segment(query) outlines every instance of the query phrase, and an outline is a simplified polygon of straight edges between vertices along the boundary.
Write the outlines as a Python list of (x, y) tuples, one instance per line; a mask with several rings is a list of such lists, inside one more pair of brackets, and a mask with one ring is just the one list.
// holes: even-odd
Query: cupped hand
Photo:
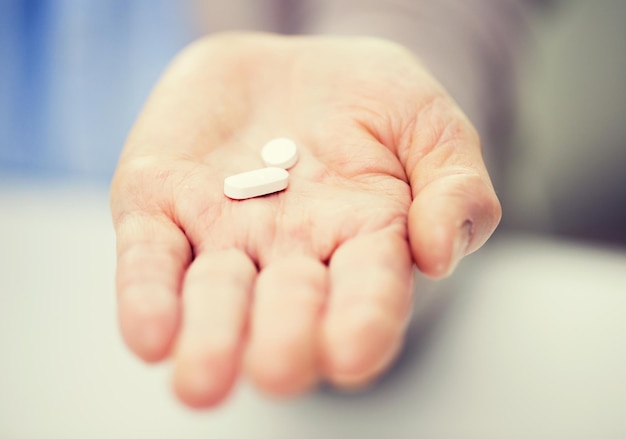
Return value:
[[(118, 251), (117, 288), (121, 333), (131, 350), (148, 362), (174, 357), (174, 389), (181, 400), (193, 408), (215, 405), (227, 395), (242, 369), (266, 393), (283, 396), (301, 393), (323, 378), (341, 387), (361, 386), (371, 381), (387, 367), (400, 347), (411, 307), (413, 262), (425, 274), (436, 279), (450, 274), (461, 257), (479, 248), (494, 230), (500, 218), (500, 207), (482, 160), (478, 135), (453, 101), (410, 53), (389, 42), (364, 38), (286, 37), (258, 34), (225, 34), (195, 42), (174, 61), (152, 94), (129, 137), (112, 184), (111, 201)], [(279, 193), (238, 202), (223, 196), (224, 177), (263, 166), (260, 151), (266, 140), (287, 136), (299, 144), (300, 160), (290, 171), (289, 188)]]

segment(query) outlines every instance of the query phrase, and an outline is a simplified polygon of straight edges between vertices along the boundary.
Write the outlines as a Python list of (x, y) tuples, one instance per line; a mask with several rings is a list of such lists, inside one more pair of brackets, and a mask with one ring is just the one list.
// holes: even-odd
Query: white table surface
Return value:
[(168, 386), (168, 365), (146, 367), (127, 352), (117, 332), (113, 286), (114, 240), (108, 213), (106, 189), (99, 189), (1, 182), (0, 193), (0, 438), (305, 438), (626, 438), (626, 251), (565, 242), (534, 236), (501, 236), (463, 263), (458, 273), (443, 283), (418, 282), (418, 288), (427, 293), (430, 305), (416, 315), (406, 352), (390, 374), (374, 387), (361, 394), (341, 395), (325, 390), (289, 402), (268, 401), (242, 382), (224, 407), (214, 412), (190, 412), (175, 401)]

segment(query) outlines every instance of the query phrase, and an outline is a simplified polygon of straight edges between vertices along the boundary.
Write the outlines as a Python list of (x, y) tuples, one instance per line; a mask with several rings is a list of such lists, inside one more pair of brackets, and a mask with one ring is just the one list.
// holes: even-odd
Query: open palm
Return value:
[[(448, 274), (463, 255), (478, 248), (492, 232), (500, 217), (499, 205), (482, 162), (479, 141), (470, 124), (443, 90), (405, 50), (386, 42), (370, 39), (291, 38), (254, 34), (215, 36), (192, 45), (175, 61), (153, 93), (128, 140), (112, 185), (111, 201), (118, 242), (117, 290), (122, 334), (132, 350), (149, 362), (174, 354), (174, 386), (182, 401), (199, 408), (219, 402), (233, 385), (242, 364), (257, 386), (270, 394), (287, 395), (302, 392), (322, 377), (340, 386), (364, 385), (384, 369), (399, 349), (410, 310), (413, 261), (426, 274), (436, 278)], [(300, 146), (300, 160), (290, 171), (289, 187), (284, 192), (242, 201), (229, 200), (222, 192), (224, 177), (263, 166), (259, 150), (268, 139), (288, 135)]]

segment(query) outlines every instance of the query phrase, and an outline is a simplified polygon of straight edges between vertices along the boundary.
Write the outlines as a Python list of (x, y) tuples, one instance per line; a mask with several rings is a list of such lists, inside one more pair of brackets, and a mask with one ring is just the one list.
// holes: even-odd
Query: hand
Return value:
[[(198, 41), (179, 56), (154, 91), (128, 139), (112, 185), (111, 206), (117, 237), (117, 287), (121, 332), (130, 349), (146, 361), (158, 361), (172, 354), (174, 362), (174, 388), (180, 399), (192, 407), (208, 407), (224, 399), (239, 373), (240, 363), (257, 387), (273, 395), (291, 395), (307, 390), (321, 377), (341, 387), (362, 386), (373, 379), (387, 367), (400, 347), (411, 306), (413, 261), (425, 275), (438, 278), (449, 274), (463, 255), (480, 248), (500, 219), (500, 207), (483, 164), (478, 136), (462, 112), (413, 56), (395, 44), (373, 39), (283, 37), (257, 34), (227, 34)], [(300, 160), (290, 171), (289, 188), (279, 194), (233, 202), (222, 194), (224, 177), (263, 166), (259, 150), (268, 139), (281, 136), (293, 138), (300, 147)]]

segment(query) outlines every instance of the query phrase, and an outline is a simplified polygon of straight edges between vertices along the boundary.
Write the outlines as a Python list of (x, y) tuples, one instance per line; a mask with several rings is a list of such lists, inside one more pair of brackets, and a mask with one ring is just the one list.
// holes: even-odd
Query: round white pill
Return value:
[(284, 137), (282, 138), (276, 138), (271, 140), (264, 145), (261, 152), (262, 158), (266, 166), (277, 167), (285, 169), (291, 168), (298, 161), (298, 151), (297, 146), (293, 140)]
[(224, 193), (228, 198), (239, 200), (256, 197), (284, 190), (288, 185), (288, 172), (284, 169), (276, 167), (266, 167), (230, 176), (224, 180)]

